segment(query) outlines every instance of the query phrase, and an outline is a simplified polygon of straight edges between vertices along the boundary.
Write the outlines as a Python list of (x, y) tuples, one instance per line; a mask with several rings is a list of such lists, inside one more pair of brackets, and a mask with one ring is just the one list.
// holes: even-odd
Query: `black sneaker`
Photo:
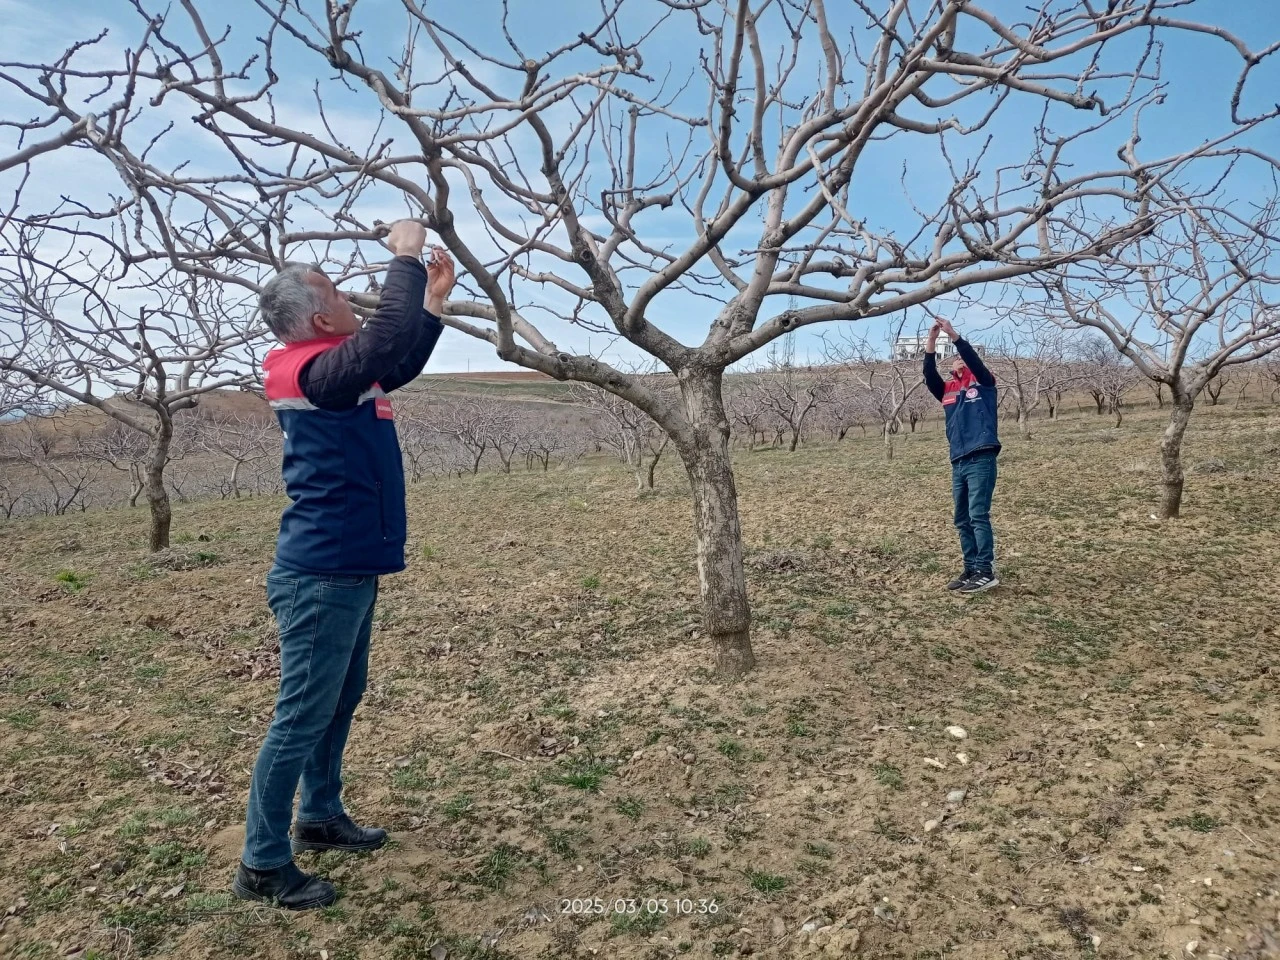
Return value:
[(963, 594), (973, 594), (983, 592), (998, 586), (1000, 582), (994, 572), (978, 572), (971, 577), (957, 590)]
[(291, 846), (295, 855), (302, 852), (335, 850), (347, 852), (362, 852), (376, 850), (383, 846), (387, 839), (387, 833), (384, 829), (360, 827), (345, 812), (332, 820), (316, 823), (298, 821), (293, 825)]
[(295, 911), (315, 909), (331, 905), (337, 898), (337, 892), (334, 886), (326, 880), (304, 873), (292, 861), (274, 870), (256, 870), (240, 864), (232, 885), (233, 894), (240, 899), (261, 902)]
[(955, 591), (960, 589), (975, 575), (974, 571), (966, 569), (955, 579), (946, 585), (946, 590)]

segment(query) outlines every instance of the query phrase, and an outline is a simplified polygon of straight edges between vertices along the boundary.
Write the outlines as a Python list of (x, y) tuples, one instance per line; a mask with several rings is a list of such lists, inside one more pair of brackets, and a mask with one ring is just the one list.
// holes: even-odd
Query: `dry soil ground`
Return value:
[[(967, 601), (939, 590), (956, 565), (943, 441), (936, 429), (902, 439), (890, 463), (874, 439), (740, 457), (739, 471), (760, 667), (745, 683), (724, 686), (708, 676), (697, 626), (688, 498), (671, 463), (656, 495), (636, 498), (626, 472), (604, 461), (553, 472), (435, 482), (411, 490), (410, 571), (384, 581), (371, 683), (348, 749), (348, 805), (361, 819), (391, 827), (396, 843), (371, 857), (308, 859), (339, 883), (343, 899), (323, 913), (297, 916), (239, 904), (225, 893), (237, 856), (249, 768), (272, 711), (273, 629), (262, 592), (281, 501), (226, 502), (179, 507), (175, 551), (146, 563), (141, 510), (7, 523), (0, 530), (0, 954), (9, 957), (535, 958), (802, 957), (941, 959), (1277, 956), (1280, 787), (1276, 573), (1280, 552), (1280, 408), (1199, 411), (1189, 443), (1186, 518), (1161, 525), (1148, 518), (1156, 499), (1156, 415), (1131, 416), (1119, 431), (1092, 415), (1040, 426), (1034, 441), (1008, 437), (997, 500), (1003, 588)], [(602, 901), (602, 912), (574, 912), (573, 898)]]

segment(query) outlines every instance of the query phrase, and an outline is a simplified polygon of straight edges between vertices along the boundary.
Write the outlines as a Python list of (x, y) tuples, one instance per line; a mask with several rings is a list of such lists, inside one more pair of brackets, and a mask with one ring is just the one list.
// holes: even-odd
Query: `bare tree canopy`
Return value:
[[(34, 226), (14, 218), (0, 224), (0, 382), (91, 405), (146, 440), (127, 468), (135, 485), (131, 501), (145, 488), (152, 515), (151, 550), (168, 547), (171, 512), (163, 474), (169, 460), (176, 413), (195, 407), (202, 394), (251, 382), (255, 377), (254, 350), (263, 337), (242, 289), (198, 274), (168, 270), (165, 263), (125, 264), (110, 245), (48, 224)], [(101, 448), (103, 462), (118, 463), (118, 444)]]
[[(1106, 379), (1094, 380), (1096, 397), (1123, 376), (1140, 377), (1169, 389), (1172, 402), (1171, 419), (1161, 446), (1165, 488), (1160, 515), (1166, 519), (1179, 515), (1184, 481), (1180, 446), (1196, 400), (1206, 391), (1215, 405), (1229, 379), (1227, 370), (1267, 357), (1280, 348), (1280, 207), (1276, 194), (1252, 203), (1247, 216), (1206, 196), (1193, 201), (1182, 192), (1160, 188), (1167, 193), (1160, 221), (1146, 234), (1122, 246), (1104, 262), (1065, 266), (1029, 284), (1030, 294), (1019, 310), (1025, 315), (1051, 321), (1063, 327), (1094, 329), (1107, 338), (1093, 348), (1095, 372), (1108, 372)], [(1119, 395), (1109, 396), (1119, 417)]]
[[(812, 324), (886, 316), (950, 293), (1073, 262), (1094, 260), (1152, 227), (1154, 189), (1199, 158), (1250, 157), (1269, 164), (1246, 137), (1277, 110), (1254, 111), (1253, 74), (1279, 44), (1256, 51), (1220, 26), (1191, 19), (1214, 5), (1183, 0), (1070, 0), (1038, 8), (960, 0), (830, 3), (811, 0), (607, 0), (590, 16), (585, 3), (550, 19), (542, 5), (489, 3), (491, 21), (404, 0), (387, 30), (390, 3), (301, 4), (280, 0), (223, 5), (130, 0), (139, 20), (125, 38), (88, 37), (42, 63), (0, 63), (0, 82), (26, 103), (0, 168), (38, 171), (69, 149), (88, 147), (121, 190), (96, 205), (80, 198), (25, 217), (54, 229), (94, 233), (131, 267), (154, 264), (250, 287), (286, 259), (318, 260), (341, 280), (377, 272), (356, 241), (380, 239), (395, 215), (420, 216), (437, 232), (463, 269), (460, 298), (448, 305), (450, 327), (492, 344), (500, 357), (560, 378), (590, 382), (636, 404), (669, 435), (691, 479), (705, 622), (722, 674), (736, 675), (750, 668), (749, 615), (722, 381), (724, 369), (786, 333)], [(1238, 59), (1236, 81), (1220, 93), (1216, 130), (1150, 156), (1140, 133), (1167, 95), (1159, 74), (1165, 36), (1192, 38)], [(660, 362), (679, 378), (680, 402), (655, 394), (642, 379), (570, 345), (581, 331), (602, 331)], [(870, 215), (867, 195), (887, 189), (901, 168), (901, 199), (893, 213)], [(699, 306), (704, 319), (692, 333), (673, 321)]]

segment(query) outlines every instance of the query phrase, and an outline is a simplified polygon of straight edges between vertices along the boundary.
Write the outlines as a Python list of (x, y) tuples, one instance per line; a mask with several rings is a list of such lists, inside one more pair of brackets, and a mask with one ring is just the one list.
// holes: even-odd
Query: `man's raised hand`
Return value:
[(421, 257), (427, 238), (426, 228), (420, 223), (410, 220), (401, 220), (393, 224), (386, 241), (388, 247), (394, 256), (404, 256)]
[(456, 272), (453, 260), (447, 251), (440, 247), (433, 247), (428, 265), (428, 286), (425, 306), (429, 312), (438, 317), (442, 315), (444, 301), (452, 290), (455, 280)]

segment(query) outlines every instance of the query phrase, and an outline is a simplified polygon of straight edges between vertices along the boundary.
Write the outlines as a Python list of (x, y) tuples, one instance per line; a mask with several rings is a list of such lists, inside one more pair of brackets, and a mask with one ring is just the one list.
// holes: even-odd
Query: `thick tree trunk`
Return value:
[(797, 450), (800, 440), (801, 432), (800, 428), (793, 428), (792, 433), (792, 437), (789, 449), (789, 452), (793, 453)]
[(1172, 415), (1161, 442), (1163, 496), (1160, 511), (1162, 520), (1179, 517), (1184, 480), (1181, 458), (1182, 441), (1194, 407), (1194, 397), (1181, 390), (1174, 388)]
[(704, 625), (713, 646), (717, 674), (724, 678), (737, 678), (751, 670), (755, 662), (750, 639), (750, 608), (747, 595), (737, 495), (730, 453), (730, 427), (724, 408), (721, 371), (683, 371), (680, 383), (692, 434), (680, 440), (678, 448), (690, 481), (694, 510), (697, 556)]
[(1019, 405), (1017, 417), (1017, 422), (1020, 432), (1024, 439), (1030, 439), (1031, 435), (1031, 430), (1030, 413)]
[(234, 464), (230, 478), (233, 494), (236, 500), (241, 498), (241, 493), (238, 481), (239, 474), (242, 464), (238, 459)]
[(151, 519), (149, 546), (152, 553), (168, 548), (170, 544), (171, 509), (169, 496), (165, 486), (164, 470), (168, 459), (173, 430), (172, 423), (167, 417), (162, 416), (156, 426), (144, 466), (147, 497), (150, 509)]
[(891, 461), (894, 456), (893, 433), (890, 423), (886, 422), (883, 426), (883, 437), (885, 446), (886, 458)]

